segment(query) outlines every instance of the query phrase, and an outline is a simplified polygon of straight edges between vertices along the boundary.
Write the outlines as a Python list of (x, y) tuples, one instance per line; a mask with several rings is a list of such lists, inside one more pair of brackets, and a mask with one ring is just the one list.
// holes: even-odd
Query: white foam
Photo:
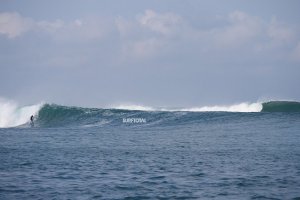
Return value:
[(147, 111), (155, 111), (155, 109), (151, 107), (139, 105), (135, 105), (126, 104), (122, 105), (119, 105), (112, 108), (119, 109), (128, 110), (132, 110)]
[(180, 109), (180, 111), (199, 112), (214, 112), (212, 111), (219, 112), (217, 111), (224, 112), (260, 112), (262, 109), (262, 104), (260, 103), (242, 103), (233, 105), (225, 106), (211, 106), (197, 107), (185, 109)]
[(174, 112), (177, 111), (196, 112), (219, 112), (217, 111), (224, 112), (260, 112), (262, 109), (262, 104), (260, 103), (251, 103), (243, 102), (245, 103), (241, 103), (232, 105), (225, 106), (227, 105), (221, 106), (220, 105), (212, 106), (195, 107), (187, 108), (176, 109), (160, 108), (155, 108), (147, 106), (135, 105), (122, 105), (114, 107), (114, 108), (119, 109), (132, 110), (151, 111), (170, 111)]
[(20, 107), (17, 103), (12, 101), (1, 99), (0, 100), (0, 128), (13, 127), (21, 125), (27, 123), (29, 120), (31, 115), (36, 115), (41, 107), (42, 107), (43, 103), (41, 103), (34, 105)]

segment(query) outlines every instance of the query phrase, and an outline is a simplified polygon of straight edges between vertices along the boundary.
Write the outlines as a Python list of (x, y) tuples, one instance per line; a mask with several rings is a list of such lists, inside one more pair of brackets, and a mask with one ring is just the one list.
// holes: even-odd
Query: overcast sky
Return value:
[(71, 0), (67, 1), (55, 0), (48, 1), (34, 0), (21, 1), (13, 0), (0, 0), (0, 97), (17, 101), (22, 104), (32, 104), (43, 101), (61, 104), (100, 107), (122, 104), (135, 104), (166, 107), (180, 107), (238, 103), (274, 99), (300, 100), (300, 1), (295, 0), (283, 1), (254, 0), (250, 1), (180, 0), (154, 0), (150, 1), (134, 0), (119, 1), (113, 0)]

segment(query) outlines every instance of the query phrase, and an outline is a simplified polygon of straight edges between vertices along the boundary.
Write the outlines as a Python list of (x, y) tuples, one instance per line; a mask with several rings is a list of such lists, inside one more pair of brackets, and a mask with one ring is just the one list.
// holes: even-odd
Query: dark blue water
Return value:
[[(84, 125), (74, 123), (67, 126), (37, 126), (33, 128), (25, 127), (0, 129), (0, 199), (300, 199), (300, 113), (209, 113), (164, 112), (153, 114), (147, 112), (127, 113), (126, 117), (131, 116), (145, 118), (147, 123), (122, 123), (124, 113), (115, 111), (113, 119), (108, 124), (95, 118)], [(106, 122), (110, 120), (111, 115), (107, 114), (105, 118)], [(159, 121), (154, 119), (160, 115)]]

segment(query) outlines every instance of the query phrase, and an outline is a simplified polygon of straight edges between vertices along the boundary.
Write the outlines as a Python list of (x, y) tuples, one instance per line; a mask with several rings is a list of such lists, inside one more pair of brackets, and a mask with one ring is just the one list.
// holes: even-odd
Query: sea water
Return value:
[[(300, 199), (300, 112), (225, 112), (161, 111), (150, 110), (138, 111), (119, 109), (96, 109), (71, 107), (46, 104), (37, 108), (35, 119), (35, 127), (31, 128), (28, 122), (14, 127), (0, 128), (0, 199)], [(123, 119), (144, 119), (142, 123), (124, 123)]]

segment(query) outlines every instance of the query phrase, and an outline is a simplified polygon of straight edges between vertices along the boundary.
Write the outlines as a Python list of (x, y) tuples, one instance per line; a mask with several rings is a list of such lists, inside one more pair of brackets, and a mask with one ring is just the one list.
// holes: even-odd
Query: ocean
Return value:
[[(273, 101), (264, 103), (244, 104), (229, 106), (221, 106), (180, 109), (171, 109), (143, 107), (122, 107), (110, 109), (73, 107), (46, 103), (21, 107), (8, 103), (0, 105), (0, 199), (142, 199), (295, 199), (300, 199), (300, 103), (296, 102)], [(33, 124), (29, 123), (30, 115), (35, 115)]]

